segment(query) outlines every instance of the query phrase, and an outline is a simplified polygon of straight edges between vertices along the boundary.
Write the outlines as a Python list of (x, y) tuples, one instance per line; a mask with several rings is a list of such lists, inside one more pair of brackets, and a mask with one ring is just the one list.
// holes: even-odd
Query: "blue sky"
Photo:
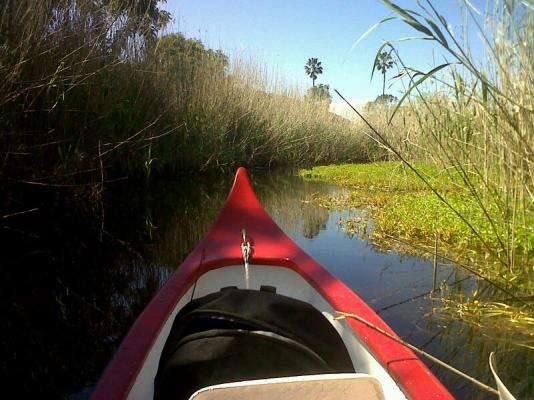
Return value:
[[(384, 40), (391, 40), (408, 36), (421, 36), (398, 20), (382, 26), (368, 36), (351, 51), (354, 42), (375, 23), (392, 14), (388, 8), (378, 0), (224, 0), (168, 0), (164, 8), (173, 13), (174, 19), (171, 29), (180, 31), (188, 37), (199, 38), (211, 48), (220, 48), (228, 54), (239, 54), (259, 59), (271, 69), (278, 71), (290, 85), (296, 85), (303, 91), (311, 85), (311, 80), (304, 74), (304, 65), (309, 57), (317, 57), (322, 63), (325, 72), (318, 78), (317, 83), (329, 84), (332, 89), (337, 89), (347, 97), (358, 103), (376, 98), (382, 91), (381, 75), (376, 76), (370, 83), (370, 75), (374, 58), (377, 50)], [(398, 49), (407, 65), (424, 70), (443, 62), (443, 51), (426, 41), (398, 43)], [(453, 27), (459, 27), (463, 19), (458, 0), (440, 0), (433, 3)], [(413, 9), (417, 8), (415, 0), (396, 0), (397, 4)], [(483, 12), (485, 0), (470, 0)], [(402, 88), (393, 87), (386, 91), (398, 96)]]

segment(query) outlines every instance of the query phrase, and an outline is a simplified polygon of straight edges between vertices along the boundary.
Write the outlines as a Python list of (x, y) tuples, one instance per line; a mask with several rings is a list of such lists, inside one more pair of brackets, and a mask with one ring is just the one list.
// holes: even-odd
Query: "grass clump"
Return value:
[[(321, 180), (335, 183), (344, 186), (356, 189), (371, 190), (376, 189), (390, 191), (417, 191), (425, 188), (425, 184), (414, 173), (399, 162), (377, 162), (365, 164), (345, 164), (322, 166), (312, 168), (308, 170), (301, 170), (300, 175), (308, 179)], [(442, 187), (446, 187), (451, 186), (454, 182), (450, 175), (443, 174), (438, 168), (420, 163), (416, 165), (419, 171), (431, 181), (439, 182)]]

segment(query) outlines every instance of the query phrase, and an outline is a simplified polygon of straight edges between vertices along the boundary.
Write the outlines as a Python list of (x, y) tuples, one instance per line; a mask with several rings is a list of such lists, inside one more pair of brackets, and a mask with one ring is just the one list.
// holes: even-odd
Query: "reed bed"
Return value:
[[(534, 92), (534, 68), (531, 61), (534, 55), (534, 10), (520, 2), (496, 2), (492, 9), (487, 10), (485, 25), (480, 32), (486, 46), (486, 60), (478, 63), (462, 45), (456, 42), (445, 47), (460, 65), (450, 69), (444, 77), (436, 77), (435, 91), (428, 95), (422, 93), (398, 116), (397, 123), (405, 129), (405, 137), (400, 137), (414, 155), (444, 167), (461, 177), (464, 191), (478, 206), (487, 220), (498, 245), (493, 247), (495, 257), (500, 260), (501, 270), (515, 271), (532, 269), (534, 250), (534, 234), (532, 230), (534, 207)], [(468, 7), (466, 11), (474, 16), (476, 11)], [(404, 122), (408, 117), (414, 129)], [(518, 235), (518, 231), (525, 231), (527, 235)], [(432, 7), (429, 12), (439, 15)]]
[(187, 39), (178, 33), (161, 34), (170, 16), (157, 8), (157, 1), (116, 2), (75, 0), (19, 1), (9, 0), (0, 5), (0, 70), (3, 78), (0, 83), (0, 147), (2, 155), (0, 174), (4, 181), (44, 186), (91, 186), (95, 195), (101, 194), (104, 183), (130, 175), (172, 174), (240, 165), (267, 167), (278, 165), (300, 165), (348, 160), (365, 161), (373, 148), (347, 121), (329, 112), (327, 104), (306, 99), (297, 91), (280, 84), (279, 76), (267, 75), (261, 63), (242, 60), (230, 60), (222, 52), (208, 49), (198, 40)]

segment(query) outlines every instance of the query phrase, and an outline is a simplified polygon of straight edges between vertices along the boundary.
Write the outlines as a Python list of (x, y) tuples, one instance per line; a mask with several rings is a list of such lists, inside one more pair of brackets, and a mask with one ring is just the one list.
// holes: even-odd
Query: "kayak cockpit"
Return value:
[[(163, 325), (129, 391), (128, 399), (158, 399), (162, 390), (173, 394), (172, 398), (186, 398), (197, 390), (217, 385), (234, 385), (236, 381), (247, 382), (251, 380), (284, 379), (290, 376), (297, 381), (319, 375), (329, 374), (333, 377), (338, 374), (356, 373), (370, 376), (379, 383), (386, 398), (404, 400), (406, 396), (384, 367), (369, 350), (367, 346), (350, 326), (348, 320), (335, 320), (336, 310), (328, 300), (301, 275), (290, 268), (267, 265), (251, 265), (248, 283), (249, 292), (255, 292), (261, 297), (273, 292), (306, 304), (304, 311), (289, 311), (283, 308), (284, 322), (301, 326), (309, 316), (314, 315), (304, 332), (312, 337), (304, 343), (317, 340), (317, 324), (324, 326), (326, 322), (329, 339), (320, 339), (319, 344), (306, 344), (314, 352), (309, 354), (305, 349), (296, 349), (287, 343), (274, 343), (275, 337), (258, 333), (256, 338), (272, 347), (279, 349), (268, 354), (272, 361), (279, 360), (279, 365), (270, 366), (276, 370), (281, 369), (276, 374), (266, 375), (264, 370), (256, 375), (244, 374), (236, 370), (236, 366), (232, 362), (232, 369), (227, 365), (225, 370), (236, 375), (232, 376), (225, 375), (223, 380), (216, 381), (202, 380), (196, 375), (186, 379), (172, 372), (173, 366), (168, 369), (170, 386), (167, 390), (161, 380), (164, 365), (172, 355), (172, 346), (180, 343), (176, 339), (194, 331), (197, 327), (210, 321), (213, 317), (208, 317), (194, 321), (189, 316), (185, 324), (178, 322), (187, 309), (192, 309), (200, 299), (219, 294), (226, 294), (237, 287), (239, 292), (248, 292), (242, 265), (230, 265), (208, 270), (201, 274), (176, 305)], [(303, 359), (312, 361), (313, 369), (304, 370), (294, 365), (290, 369), (288, 353), (280, 357), (272, 357), (272, 354), (281, 354), (279, 345), (293, 354), (304, 352)], [(209, 369), (218, 375), (222, 366), (216, 361)], [(267, 364), (267, 357), (258, 356), (248, 365), (262, 362)], [(318, 353), (319, 358), (334, 366), (327, 369), (312, 353)], [(283, 333), (279, 336), (293, 338), (294, 333)], [(180, 364), (183, 359), (178, 358), (176, 368), (184, 370)], [(181, 387), (182, 382), (187, 382), (188, 389)], [(249, 341), (250, 336), (236, 339)], [(258, 330), (273, 331), (269, 327)], [(266, 302), (262, 307), (269, 309)], [(198, 311), (195, 315), (199, 316), (202, 312)], [(248, 302), (243, 299), (239, 304)], [(186, 373), (193, 371), (185, 369)]]
[[(194, 300), (187, 304), (176, 316), (168, 338), (163, 349), (155, 382), (155, 400), (187, 399), (198, 390), (210, 386), (229, 383), (277, 378), (287, 378), (282, 382), (276, 383), (276, 390), (295, 388), (306, 391), (320, 386), (320, 381), (314, 380), (291, 379), (287, 377), (296, 377), (355, 372), (350, 356), (339, 334), (322, 313), (308, 303), (276, 293), (273, 286), (263, 287), (258, 290), (237, 289), (234, 285)], [(265, 392), (271, 385), (254, 383), (243, 387), (238, 386), (224, 387), (223, 393), (242, 391)]]

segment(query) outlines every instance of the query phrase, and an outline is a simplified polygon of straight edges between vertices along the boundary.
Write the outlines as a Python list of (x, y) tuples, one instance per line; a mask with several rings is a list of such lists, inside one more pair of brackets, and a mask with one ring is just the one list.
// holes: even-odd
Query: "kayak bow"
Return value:
[(354, 314), (385, 331), (395, 335), (391, 328), (355, 293), (297, 246), (276, 224), (262, 207), (253, 190), (244, 168), (238, 168), (232, 188), (224, 206), (210, 230), (143, 311), (129, 331), (95, 388), (92, 399), (154, 398), (154, 382), (163, 349), (176, 315), (190, 301), (215, 292), (227, 286), (234, 286), (256, 290), (265, 285), (276, 287), (277, 293), (309, 303), (323, 314), (338, 332), (351, 357), (355, 372), (369, 375), (379, 381), (386, 398), (431, 399), (452, 399), (449, 392), (411, 350), (355, 319), (335, 320), (336, 311)]

